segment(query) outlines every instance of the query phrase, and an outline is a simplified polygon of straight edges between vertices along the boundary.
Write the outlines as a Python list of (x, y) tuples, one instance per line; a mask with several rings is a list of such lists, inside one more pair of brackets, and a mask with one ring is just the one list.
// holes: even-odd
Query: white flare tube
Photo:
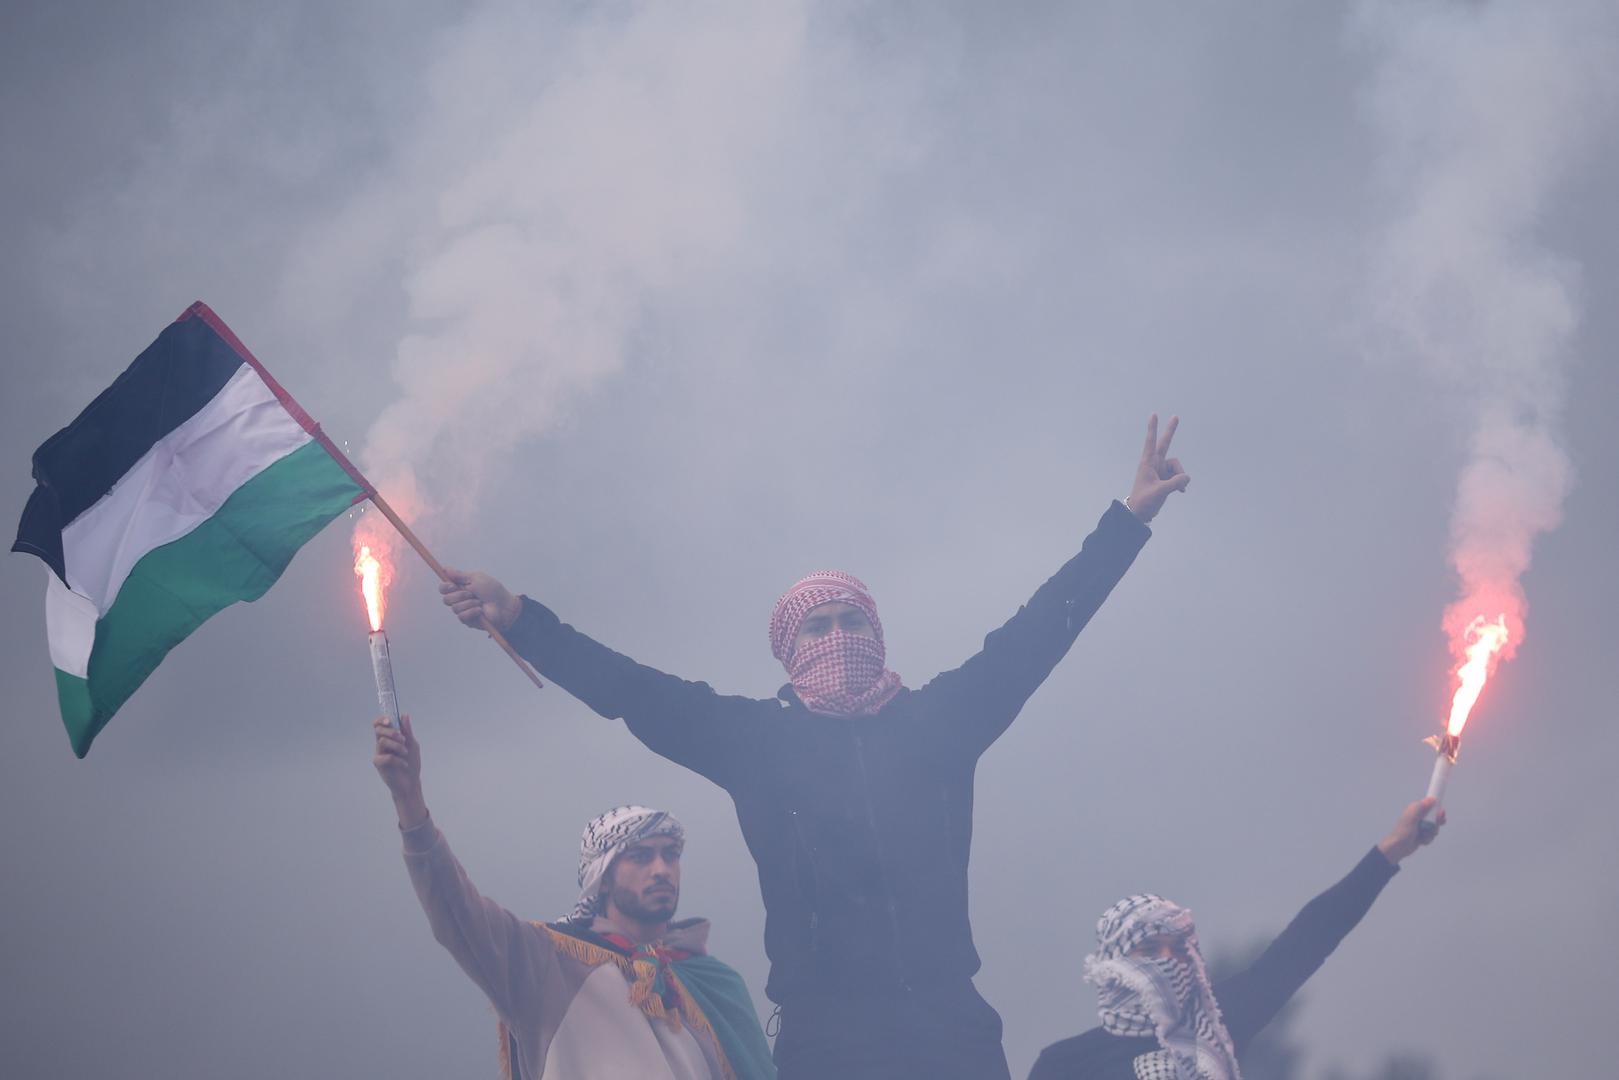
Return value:
[(401, 730), (401, 726), (387, 637), (385, 631), (378, 630), (370, 633), (368, 638), (379, 705), (383, 714), (396, 730)]
[(1441, 809), (1448, 781), (1459, 751), (1460, 737), (1447, 734), (1440, 736), (1435, 736), (1427, 741), (1436, 749), (1435, 762), (1426, 796), (1435, 799), (1434, 805), (1424, 814), (1424, 820), (1436, 816)]
[(1441, 806), (1448, 781), (1454, 762), (1448, 754), (1441, 752), (1437, 754), (1426, 796), (1435, 799), (1435, 805), (1429, 812), (1428, 816), (1435, 814)]

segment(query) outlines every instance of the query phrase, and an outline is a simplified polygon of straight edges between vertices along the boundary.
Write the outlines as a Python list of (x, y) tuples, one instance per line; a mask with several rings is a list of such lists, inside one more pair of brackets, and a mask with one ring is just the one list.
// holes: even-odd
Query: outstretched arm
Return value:
[(555, 954), (546, 934), (477, 892), (431, 819), (422, 795), (420, 750), (408, 717), (401, 717), (401, 730), (395, 730), (385, 717), (374, 721), (376, 744), (373, 762), (393, 798), (403, 838), (407, 869), (436, 940), (449, 951), (457, 963), (483, 991), (508, 1025), (521, 1026), (537, 1013), (534, 1007), (545, 979), (555, 973)]
[(1156, 414), (1148, 420), (1146, 439), (1126, 505), (1114, 502), (1085, 542), (1080, 552), (1047, 581), (1007, 623), (987, 636), (982, 650), (957, 669), (941, 674), (920, 692), (936, 699), (941, 710), (952, 717), (951, 731), (967, 741), (969, 748), (980, 752), (1006, 729), (1031, 694), (1041, 685), (1118, 583), (1151, 533), (1146, 527), (1172, 493), (1185, 489), (1190, 480), (1178, 460), (1167, 456), (1179, 419), (1172, 418), (1160, 438)]
[[(1397, 871), (1397, 863), (1434, 839), (1438, 829), (1424, 835), (1419, 826), (1434, 800), (1426, 798), (1407, 806), (1388, 835), (1342, 880), (1309, 902), (1251, 967), (1213, 987), (1229, 1031), (1239, 1050), (1275, 1016), (1363, 917), (1384, 886)], [(1442, 809), (1436, 823), (1442, 826), (1445, 819)]]
[(562, 622), (549, 609), (531, 599), (514, 595), (489, 574), (450, 570), (452, 581), (439, 585), (445, 605), (467, 626), (480, 629), (483, 617), (507, 635), (514, 648), (542, 674), (606, 718), (624, 720), (633, 734), (652, 750), (727, 787), (747, 772), (760, 730), (759, 715), (780, 712), (777, 704), (717, 693), (706, 683), (687, 681), (642, 664), (616, 652)]

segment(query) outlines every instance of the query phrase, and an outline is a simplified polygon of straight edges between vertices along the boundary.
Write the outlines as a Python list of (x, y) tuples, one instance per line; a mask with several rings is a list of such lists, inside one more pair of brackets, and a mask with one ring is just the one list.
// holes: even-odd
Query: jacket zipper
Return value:
[(900, 947), (900, 938), (896, 903), (888, 881), (886, 861), (873, 803), (866, 761), (864, 736), (854, 732), (853, 737), (857, 768), (868, 826), (871, 832), (878, 868), (878, 877), (891, 930), (895, 965), (901, 984), (907, 993), (913, 992), (905, 967), (905, 963)]
[(789, 811), (792, 822), (795, 840), (795, 860), (794, 871), (795, 885), (802, 897), (803, 879), (803, 871), (797, 864), (796, 854), (801, 848), (809, 864), (808, 870), (811, 888), (815, 895), (810, 898), (809, 930), (810, 934), (809, 949), (812, 954), (818, 949), (818, 890), (814, 862), (814, 856), (804, 835), (797, 808)]

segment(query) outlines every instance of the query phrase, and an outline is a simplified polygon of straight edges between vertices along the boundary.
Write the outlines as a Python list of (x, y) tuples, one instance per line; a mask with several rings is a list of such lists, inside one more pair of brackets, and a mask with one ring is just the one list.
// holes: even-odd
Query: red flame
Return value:
[(392, 582), (395, 562), (394, 558), (395, 534), (379, 516), (361, 514), (356, 522), (353, 538), (355, 554), (354, 572), (360, 579), (361, 590), (364, 597), (371, 629), (377, 631), (382, 629), (386, 605), (386, 592)]
[(1455, 672), (1458, 683), (1453, 699), (1447, 730), (1452, 737), (1460, 736), (1487, 680), (1493, 672), (1503, 649), (1510, 640), (1506, 614), (1502, 613), (1493, 621), (1487, 621), (1483, 615), (1474, 617), (1465, 629), (1459, 648), (1463, 657)]
[(361, 580), (361, 589), (365, 602), (372, 632), (381, 630), (385, 605), (382, 563), (372, 554), (369, 546), (361, 546), (354, 568), (356, 574)]

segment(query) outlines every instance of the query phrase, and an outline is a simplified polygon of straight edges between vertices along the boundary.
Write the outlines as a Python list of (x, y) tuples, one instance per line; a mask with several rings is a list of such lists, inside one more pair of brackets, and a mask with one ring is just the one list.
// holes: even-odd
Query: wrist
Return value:
[(430, 815), (420, 790), (398, 794), (393, 797), (399, 826), (402, 831), (408, 831), (418, 827), (427, 821)]

